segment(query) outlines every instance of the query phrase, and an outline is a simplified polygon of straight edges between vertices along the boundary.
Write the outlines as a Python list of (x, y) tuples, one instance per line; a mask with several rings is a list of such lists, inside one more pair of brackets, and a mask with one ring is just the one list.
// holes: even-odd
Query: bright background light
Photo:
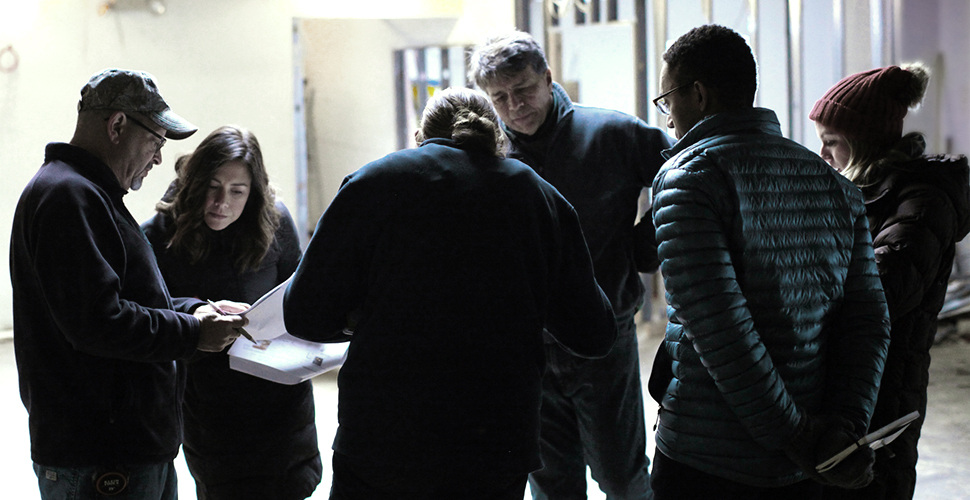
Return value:
[(6, 45), (17, 41), (35, 26), (39, 13), (41, 0), (0, 0), (0, 45)]

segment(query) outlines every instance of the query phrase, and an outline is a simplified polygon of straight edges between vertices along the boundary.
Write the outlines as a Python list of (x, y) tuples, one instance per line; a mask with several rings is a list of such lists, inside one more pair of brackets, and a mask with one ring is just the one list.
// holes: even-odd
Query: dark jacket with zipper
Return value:
[(124, 190), (109, 167), (87, 151), (66, 143), (48, 144), (44, 164), (23, 191), (15, 213), (11, 238), (10, 265), (13, 290), (14, 340), (22, 400), (29, 414), (32, 459), (39, 464), (68, 467), (77, 466), (167, 463), (176, 457), (181, 441), (181, 393), (184, 384), (174, 361), (195, 354), (201, 325), (189, 312), (203, 303), (192, 299), (172, 299), (159, 271), (150, 245), (123, 202)]
[(593, 262), (596, 279), (609, 299), (617, 318), (632, 315), (641, 304), (643, 289), (638, 272), (654, 272), (658, 264), (653, 236), (653, 226), (648, 213), (635, 225), (641, 191), (651, 186), (654, 177), (663, 163), (661, 151), (671, 146), (669, 138), (662, 130), (647, 125), (636, 117), (616, 111), (573, 104), (560, 84), (553, 83), (553, 107), (543, 125), (531, 136), (525, 136), (505, 127), (512, 146), (510, 157), (523, 161), (557, 189), (576, 208)]

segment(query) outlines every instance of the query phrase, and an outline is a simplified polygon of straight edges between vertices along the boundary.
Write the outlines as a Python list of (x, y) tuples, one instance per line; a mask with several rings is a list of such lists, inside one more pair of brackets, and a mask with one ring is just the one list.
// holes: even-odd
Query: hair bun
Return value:
[(418, 136), (423, 140), (437, 137), (450, 139), (463, 148), (481, 149), (497, 156), (504, 156), (506, 146), (504, 134), (501, 129), (498, 118), (486, 95), (480, 91), (464, 88), (449, 88), (435, 94), (428, 103), (423, 113)]

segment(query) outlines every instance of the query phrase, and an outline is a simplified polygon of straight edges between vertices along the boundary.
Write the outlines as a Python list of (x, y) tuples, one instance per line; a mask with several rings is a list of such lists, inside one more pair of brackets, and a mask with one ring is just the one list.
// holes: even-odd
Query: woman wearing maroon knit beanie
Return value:
[(970, 173), (966, 156), (924, 156), (925, 140), (920, 133), (901, 134), (907, 109), (921, 102), (930, 76), (919, 63), (902, 67), (892, 66), (850, 75), (836, 84), (816, 103), (810, 114), (822, 142), (821, 157), (862, 189), (880, 276), (885, 290), (891, 321), (891, 344), (870, 429), (877, 429), (917, 409), (921, 415), (894, 442), (876, 452), (875, 479), (868, 487), (858, 490), (827, 489), (825, 498), (880, 499), (912, 499), (916, 482), (917, 444), (927, 405), (927, 392), (930, 352), (937, 326), (936, 318), (942, 306), (955, 252), (955, 244), (970, 232)]

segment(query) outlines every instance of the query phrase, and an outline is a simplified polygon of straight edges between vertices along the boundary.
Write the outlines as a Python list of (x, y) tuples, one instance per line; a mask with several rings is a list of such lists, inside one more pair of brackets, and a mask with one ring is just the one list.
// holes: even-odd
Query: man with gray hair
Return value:
[[(161, 162), (161, 149), (167, 139), (186, 139), (198, 129), (174, 113), (161, 96), (153, 77), (145, 72), (111, 69), (96, 73), (81, 90), (76, 129), (70, 143), (48, 143), (44, 163), (22, 193), (14, 215), (10, 254), (14, 317), (14, 341), (22, 401), (28, 411), (32, 458), (42, 499), (92, 499), (121, 494), (133, 499), (167, 500), (178, 497), (173, 462), (181, 442), (181, 395), (184, 379), (174, 361), (194, 354), (197, 350), (218, 352), (235, 339), (247, 320), (235, 315), (220, 316), (201, 300), (170, 298), (147, 239), (122, 201), (129, 189), (137, 190), (152, 167)], [(222, 301), (217, 305), (238, 313), (245, 305)]]
[(561, 85), (553, 82), (543, 51), (528, 33), (512, 32), (477, 47), (471, 58), (471, 74), (493, 102), (511, 144), (510, 156), (526, 163), (554, 187), (576, 208), (592, 258), (596, 278), (611, 303), (620, 333), (609, 356), (595, 360), (574, 358), (546, 336), (540, 440), (543, 468), (529, 476), (534, 498), (586, 498), (586, 465), (602, 490), (612, 499), (650, 499), (645, 425), (638, 350), (634, 315), (642, 302), (643, 288), (637, 272), (652, 272), (657, 264), (652, 225), (648, 216), (636, 225), (640, 192), (650, 185), (663, 160), (659, 153), (670, 145), (665, 133), (628, 114), (573, 104)]

